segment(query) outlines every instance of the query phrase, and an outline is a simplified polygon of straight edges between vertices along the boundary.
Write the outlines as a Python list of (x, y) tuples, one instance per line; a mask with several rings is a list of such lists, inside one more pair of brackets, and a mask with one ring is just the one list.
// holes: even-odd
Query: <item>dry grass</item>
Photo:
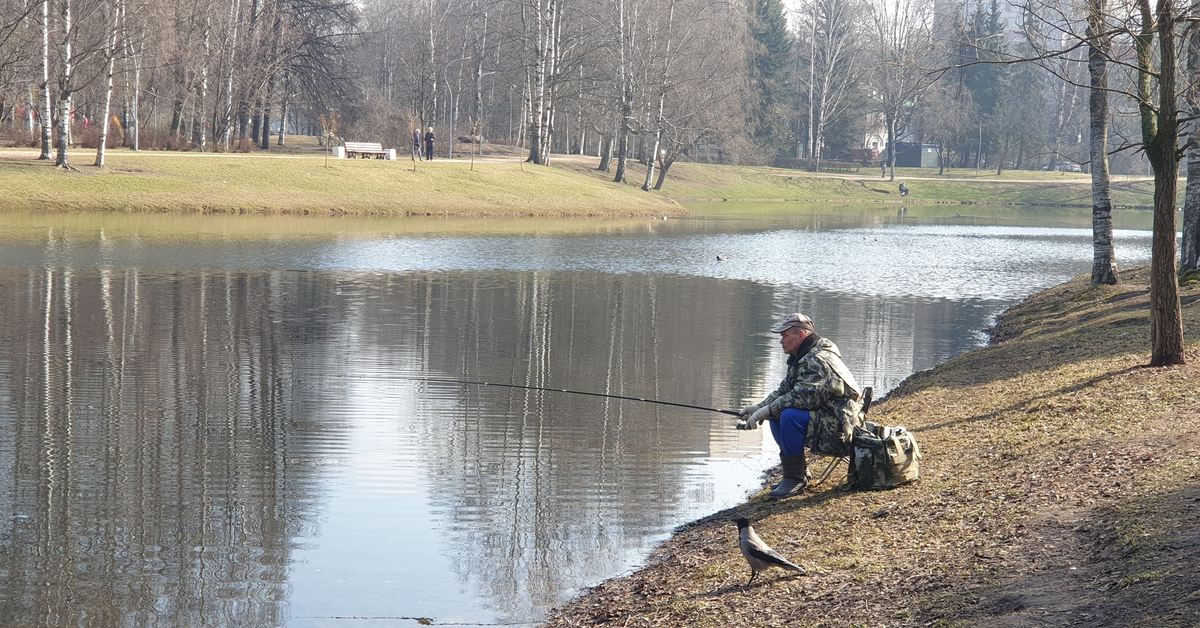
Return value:
[[(1089, 288), (1085, 277), (1032, 297), (1003, 316), (992, 345), (910, 378), (873, 411), (875, 420), (916, 429), (924, 452), (920, 482), (885, 492), (848, 492), (828, 487), (777, 504), (757, 495), (743, 505), (685, 527), (632, 576), (604, 583), (552, 615), (550, 625), (709, 626), (842, 625), (1096, 625), (1193, 626), (1200, 623), (1200, 575), (1194, 565), (1200, 551), (1200, 532), (1195, 517), (1200, 493), (1200, 280), (1182, 288), (1190, 364), (1171, 368), (1143, 368), (1148, 361), (1147, 271), (1123, 272), (1121, 286)], [(737, 549), (732, 517), (749, 516), (767, 541), (811, 571), (808, 577), (786, 578), (775, 572), (745, 588), (748, 571)]]
[[(313, 138), (292, 135), (287, 146), (244, 154), (111, 150), (105, 170), (93, 167), (94, 151), (79, 149), (72, 151), (73, 170), (58, 170), (31, 149), (0, 149), (0, 211), (68, 211), (72, 212), (284, 214), (511, 217), (651, 216), (683, 214), (683, 206), (730, 205), (740, 215), (748, 204), (758, 212), (790, 212), (796, 204), (981, 205), (1091, 208), (1088, 176), (1024, 171), (970, 178), (957, 171), (941, 176), (930, 170), (900, 169), (896, 176), (907, 181), (913, 194), (900, 198), (895, 182), (883, 180), (870, 168), (853, 175), (816, 174), (779, 168), (681, 163), (672, 167), (664, 191), (640, 192), (646, 167), (631, 161), (625, 184), (612, 184), (611, 173), (598, 172), (595, 156), (553, 155), (550, 168), (522, 164), (520, 150), (490, 144), (484, 149), (488, 157), (473, 163), (461, 153), (455, 160), (412, 163), (404, 153), (399, 161), (327, 160)], [(1118, 206), (1143, 207), (1151, 205), (1150, 181), (1131, 178), (1114, 181), (1114, 201)]]
[(111, 151), (104, 170), (88, 165), (94, 157), (81, 151), (75, 157), (76, 170), (63, 171), (36, 159), (36, 150), (4, 150), (0, 152), (0, 211), (89, 211), (143, 213), (316, 214), (329, 215), (536, 217), (595, 216), (613, 217), (679, 215), (684, 209), (665, 197), (622, 186), (600, 185), (595, 179), (567, 169), (529, 166), (516, 159), (491, 159), (473, 164), (463, 159), (426, 162), (328, 159), (319, 154), (232, 154)]

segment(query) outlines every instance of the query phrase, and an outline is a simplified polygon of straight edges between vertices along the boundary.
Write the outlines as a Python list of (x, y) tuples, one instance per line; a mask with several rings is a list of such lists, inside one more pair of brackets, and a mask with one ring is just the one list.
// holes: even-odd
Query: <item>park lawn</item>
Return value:
[[(1185, 277), (1182, 292), (1188, 365), (1146, 369), (1149, 360), (1148, 269), (1121, 272), (1122, 285), (1090, 287), (1085, 276), (1035, 295), (1006, 312), (997, 323), (992, 344), (909, 378), (871, 411), (874, 421), (913, 428), (923, 451), (919, 482), (884, 492), (845, 492), (836, 487), (845, 468), (804, 496), (772, 503), (761, 490), (744, 504), (681, 528), (640, 570), (599, 585), (551, 614), (549, 625), (698, 626), (849, 625), (877, 626), (1071, 625), (1200, 626), (1200, 526), (1195, 515), (1200, 499), (1200, 282), (1200, 276)], [(749, 571), (738, 550), (733, 518), (748, 516), (766, 542), (810, 571), (801, 578), (770, 571), (747, 588)], [(821, 458), (811, 467), (817, 475), (827, 467)]]
[[(472, 164), (465, 158), (428, 162), (325, 159), (311, 138), (293, 137), (294, 147), (244, 154), (112, 150), (105, 170), (90, 165), (94, 151), (79, 149), (72, 153), (74, 170), (62, 171), (38, 160), (32, 149), (0, 149), (0, 211), (69, 211), (441, 216), (619, 217), (681, 215), (688, 206), (718, 213), (739, 213), (751, 203), (755, 213), (790, 212), (798, 205), (958, 205), (1091, 207), (1090, 180), (1087, 174), (1033, 171), (982, 172), (977, 179), (973, 170), (951, 170), (941, 176), (933, 169), (897, 169), (897, 180), (904, 180), (912, 191), (908, 197), (899, 196), (896, 182), (878, 178), (878, 171), (867, 167), (850, 174), (818, 174), (772, 167), (677, 163), (672, 167), (662, 192), (641, 192), (646, 167), (630, 161), (624, 185), (612, 184), (612, 174), (596, 170), (597, 157), (553, 155), (550, 168), (526, 164), (508, 147), (490, 147), (499, 153)], [(1118, 177), (1113, 182), (1114, 203), (1119, 207), (1149, 207), (1152, 201), (1150, 180)], [(714, 207), (721, 202), (739, 207), (729, 212)]]
[(654, 216), (682, 214), (682, 208), (669, 199), (618, 186), (598, 184), (595, 179), (566, 169), (533, 167), (514, 160), (470, 162), (439, 160), (414, 164), (410, 161), (335, 160), (313, 155), (216, 154), (110, 151), (105, 169), (82, 164), (92, 159), (88, 151), (74, 153), (75, 170), (65, 171), (36, 160), (33, 151), (0, 150), (0, 211), (77, 211), (326, 214), (474, 216)]
[[(768, 167), (680, 163), (673, 166), (663, 191), (680, 202), (751, 201), (878, 203), (907, 204), (968, 204), (1091, 207), (1090, 174), (1033, 171), (1006, 171), (998, 176), (993, 172), (984, 172), (976, 179), (973, 170), (951, 170), (939, 176), (936, 169), (898, 168), (895, 181), (880, 178), (877, 169), (865, 168), (853, 174), (815, 174), (802, 171)], [(1111, 185), (1114, 206), (1149, 208), (1153, 202), (1151, 178), (1116, 177)], [(906, 181), (911, 195), (902, 198), (898, 191), (898, 181)]]

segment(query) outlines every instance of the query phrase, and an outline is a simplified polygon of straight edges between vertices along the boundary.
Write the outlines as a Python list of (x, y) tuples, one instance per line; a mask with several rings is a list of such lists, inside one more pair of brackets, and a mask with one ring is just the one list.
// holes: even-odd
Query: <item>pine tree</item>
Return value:
[(755, 143), (765, 158), (772, 159), (785, 150), (793, 143), (788, 125), (790, 97), (793, 91), (788, 84), (788, 71), (792, 52), (793, 38), (788, 30), (782, 0), (755, 0), (751, 28), (753, 39), (752, 57), (750, 64), (752, 95), (750, 111), (750, 125)]

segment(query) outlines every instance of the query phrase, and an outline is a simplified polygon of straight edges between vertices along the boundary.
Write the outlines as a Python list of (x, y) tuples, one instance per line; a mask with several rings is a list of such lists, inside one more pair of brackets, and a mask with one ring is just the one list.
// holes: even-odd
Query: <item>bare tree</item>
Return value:
[(871, 81), (873, 98), (885, 122), (890, 149), (886, 166), (889, 170), (889, 180), (895, 181), (895, 147), (903, 122), (908, 119), (922, 93), (934, 83), (938, 75), (924, 69), (936, 65), (927, 56), (935, 51), (931, 38), (933, 22), (932, 5), (925, 0), (871, 0), (868, 6), (875, 48), (873, 52), (875, 63)]
[(105, 166), (106, 146), (110, 121), (115, 61), (117, 56), (119, 31), (121, 24), (121, 17), (124, 10), (124, 0), (110, 0), (107, 4), (110, 12), (109, 21), (109, 36), (104, 51), (105, 64), (107, 68), (106, 73), (104, 103), (100, 120), (100, 132), (94, 166), (101, 167)]
[(70, 141), (70, 122), (72, 115), (72, 97), (74, 86), (72, 80), (73, 65), (72, 60), (72, 41), (71, 0), (59, 0), (59, 5), (62, 34), (60, 42), (60, 71), (58, 79), (59, 93), (58, 97), (59, 113), (58, 123), (59, 131), (55, 161), (55, 165), (62, 168), (69, 168), (68, 157), (68, 149)]
[[(1184, 363), (1182, 315), (1176, 266), (1175, 229), (1176, 194), (1179, 153), (1177, 145), (1179, 120), (1177, 107), (1175, 30), (1178, 24), (1173, 0), (1160, 0), (1156, 11), (1151, 7), (1150, 0), (1137, 0), (1141, 21), (1141, 30), (1135, 34), (1134, 43), (1137, 55), (1139, 109), (1141, 113), (1143, 146), (1154, 172), (1154, 221), (1150, 280), (1152, 366), (1180, 364)], [(1156, 36), (1158, 41), (1156, 61), (1154, 45)], [(1152, 89), (1157, 76), (1157, 93)]]
[(1119, 283), (1113, 243), (1112, 210), (1108, 156), (1108, 73), (1107, 60), (1111, 46), (1105, 22), (1105, 0), (1088, 0), (1087, 25), (1089, 88), (1089, 127), (1090, 169), (1092, 188), (1093, 264), (1091, 278), (1092, 285)]
[[(1181, 269), (1186, 271), (1200, 269), (1200, 29), (1193, 27), (1188, 32), (1185, 42), (1187, 47), (1186, 54), (1187, 74), (1190, 81), (1184, 95), (1189, 115), (1192, 119), (1188, 122), (1187, 163), (1186, 169), (1187, 175), (1183, 218), (1180, 261)], [(1191, 9), (1193, 15), (1200, 15), (1200, 0), (1192, 0)]]
[(826, 130), (845, 113), (852, 86), (860, 80), (859, 34), (861, 30), (855, 20), (860, 10), (858, 3), (841, 0), (814, 0), (811, 7), (815, 42), (811, 47), (812, 53), (810, 79), (815, 82), (815, 90), (810, 87), (810, 98), (816, 98), (815, 103), (809, 106), (811, 143), (807, 152), (813, 161), (813, 169), (818, 171), (826, 138)]
[(40, 160), (49, 160), (51, 156), (52, 126), (52, 116), (50, 82), (50, 23), (49, 12), (50, 0), (41, 0), (41, 32), (42, 36), (41, 65), (42, 69), (41, 92), (41, 147)]
[(641, 190), (650, 191), (652, 181), (654, 177), (655, 163), (659, 156), (665, 122), (664, 113), (671, 75), (671, 67), (674, 60), (672, 53), (676, 7), (676, 0), (668, 0), (668, 7), (665, 28), (655, 29), (661, 31), (665, 30), (665, 49), (661, 57), (661, 71), (658, 83), (658, 103), (657, 112), (653, 122), (653, 145), (648, 159), (645, 178)]

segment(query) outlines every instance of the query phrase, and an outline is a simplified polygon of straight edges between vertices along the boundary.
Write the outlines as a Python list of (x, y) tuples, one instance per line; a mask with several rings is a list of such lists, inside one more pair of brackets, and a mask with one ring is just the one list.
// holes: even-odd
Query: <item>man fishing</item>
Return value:
[(848, 454), (854, 427), (862, 422), (862, 390), (842, 360), (837, 346), (831, 341), (816, 334), (813, 320), (800, 312), (789, 315), (770, 330), (780, 335), (780, 344), (788, 357), (786, 374), (779, 387), (758, 404), (751, 405), (742, 410), (738, 429), (756, 429), (759, 423), (769, 420), (772, 434), (779, 447), (783, 478), (771, 491), (770, 498), (781, 499), (803, 492), (809, 482), (804, 448), (806, 444), (816, 454), (842, 456)]

